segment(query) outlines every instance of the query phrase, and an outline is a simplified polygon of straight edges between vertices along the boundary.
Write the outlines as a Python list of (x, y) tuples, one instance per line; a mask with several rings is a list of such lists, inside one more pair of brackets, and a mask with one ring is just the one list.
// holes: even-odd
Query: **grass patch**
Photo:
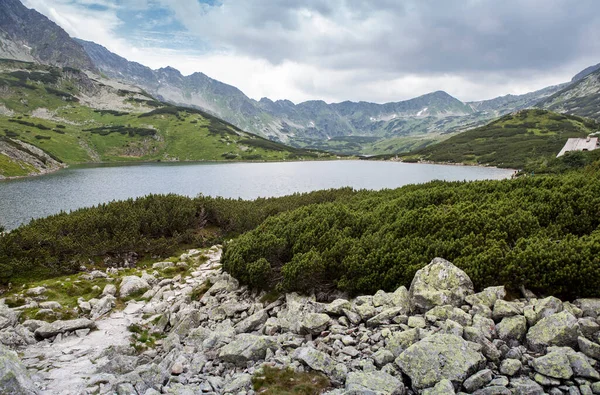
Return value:
[(301, 373), (297, 373), (290, 369), (279, 369), (267, 366), (263, 366), (261, 374), (255, 374), (252, 378), (253, 389), (259, 394), (270, 395), (317, 395), (323, 393), (326, 389), (331, 388), (331, 383), (324, 375), (315, 372)]

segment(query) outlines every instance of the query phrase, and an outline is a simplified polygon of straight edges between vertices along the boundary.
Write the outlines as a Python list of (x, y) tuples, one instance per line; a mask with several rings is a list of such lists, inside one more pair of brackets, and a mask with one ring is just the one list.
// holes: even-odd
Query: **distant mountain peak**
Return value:
[(600, 63), (593, 66), (588, 67), (577, 74), (572, 78), (571, 82), (576, 82), (599, 70), (600, 70)]

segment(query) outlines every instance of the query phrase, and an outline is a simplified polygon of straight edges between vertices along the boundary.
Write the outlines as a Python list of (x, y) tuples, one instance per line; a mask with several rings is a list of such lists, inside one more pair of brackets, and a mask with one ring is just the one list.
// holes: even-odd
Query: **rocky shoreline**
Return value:
[[(0, 303), (0, 382), (0, 393), (23, 394), (255, 394), (251, 378), (260, 378), (266, 366), (303, 372), (314, 371), (322, 373), (332, 382), (327, 394), (448, 394), (461, 393), (485, 395), (520, 394), (600, 394), (600, 324), (600, 299), (581, 299), (570, 303), (551, 297), (540, 299), (526, 291), (523, 299), (507, 301), (504, 287), (492, 287), (475, 294), (469, 276), (448, 262), (438, 257), (417, 273), (409, 289), (402, 287), (393, 292), (320, 303), (313, 298), (290, 293), (274, 300), (268, 295), (249, 291), (219, 267), (220, 247), (204, 251), (192, 250), (181, 256), (178, 262), (158, 262), (141, 274), (118, 277), (104, 287), (101, 298), (79, 301), (79, 318), (51, 323), (32, 319), (19, 323), (19, 313), (32, 304), (51, 311), (58, 303), (46, 299), (44, 289), (30, 288), (23, 291), (27, 307), (10, 308)], [(190, 265), (189, 275), (161, 278), (160, 269)], [(100, 277), (113, 278), (120, 270), (110, 269), (83, 274), (89, 278)]]

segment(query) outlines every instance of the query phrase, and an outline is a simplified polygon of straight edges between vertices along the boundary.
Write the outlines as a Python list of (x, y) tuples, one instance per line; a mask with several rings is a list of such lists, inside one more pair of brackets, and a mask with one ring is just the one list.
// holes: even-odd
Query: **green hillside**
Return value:
[(51, 165), (99, 162), (146, 161), (289, 160), (329, 157), (329, 154), (286, 146), (246, 132), (205, 112), (161, 103), (137, 88), (120, 86), (107, 80), (96, 80), (77, 70), (4, 60), (0, 62), (0, 177), (23, 176), (54, 169)]
[(435, 145), (429, 146), (404, 156), (403, 160), (412, 161), (424, 160), (428, 161), (454, 163), (482, 164), (508, 168), (515, 168), (538, 167), (555, 157), (568, 139), (572, 137), (584, 137), (600, 128), (600, 124), (596, 121), (569, 115), (559, 114), (543, 110), (534, 109), (521, 111), (504, 116), (485, 126), (473, 129), (457, 135)]

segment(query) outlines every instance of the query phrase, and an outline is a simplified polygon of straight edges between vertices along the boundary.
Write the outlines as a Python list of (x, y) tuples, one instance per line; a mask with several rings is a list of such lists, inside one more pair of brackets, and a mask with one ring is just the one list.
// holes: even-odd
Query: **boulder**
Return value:
[(425, 313), (425, 317), (428, 321), (432, 322), (437, 320), (444, 321), (448, 319), (452, 320), (464, 326), (468, 326), (472, 325), (472, 316), (461, 309), (450, 305), (446, 305), (444, 306), (437, 306), (431, 309)]
[(10, 308), (4, 304), (0, 302), (0, 330), (10, 327), (15, 326), (18, 322), (18, 314)]
[(328, 304), (324, 304), (323, 307), (323, 312), (333, 315), (344, 315), (343, 310), (345, 309), (347, 310), (352, 308), (352, 307), (351, 303), (347, 300), (343, 299), (337, 299), (332, 302)]
[(530, 328), (527, 334), (527, 343), (530, 348), (535, 351), (542, 351), (548, 346), (561, 346), (574, 347), (577, 343), (579, 328), (577, 319), (570, 313), (565, 310), (559, 313), (551, 315), (538, 321), (534, 326)]
[(89, 301), (91, 308), (91, 316), (94, 320), (104, 315), (112, 310), (116, 303), (115, 297), (111, 295), (107, 295), (102, 298), (98, 300), (99, 299), (92, 299)]
[(25, 291), (25, 294), (29, 296), (39, 296), (45, 293), (46, 293), (47, 289), (45, 287), (39, 286), (41, 287), (37, 287), (31, 288)]
[(570, 379), (573, 375), (573, 371), (569, 359), (566, 354), (559, 352), (553, 352), (544, 356), (534, 359), (531, 365), (537, 373), (550, 377), (560, 379)]
[(483, 387), (489, 383), (493, 379), (493, 374), (490, 369), (486, 369), (476, 373), (464, 381), (463, 385), (466, 390), (471, 393)]
[(584, 316), (586, 316), (594, 318), (598, 318), (600, 315), (600, 299), (590, 298), (586, 298), (582, 299), (578, 299), (574, 301), (574, 305), (581, 309)]
[(412, 345), (419, 341), (419, 329), (412, 329), (401, 332), (394, 332), (386, 339), (385, 344), (385, 348), (392, 353), (396, 357), (397, 357)]
[(41, 326), (36, 329), (34, 333), (37, 339), (44, 339), (52, 337), (63, 333), (70, 332), (81, 329), (96, 329), (96, 324), (92, 321), (85, 318), (76, 319), (65, 321), (55, 321), (51, 323), (45, 323)]
[(308, 313), (303, 318), (300, 323), (300, 332), (304, 334), (318, 335), (322, 332), (329, 326), (331, 319), (328, 314), (320, 313)]
[(23, 395), (29, 395), (38, 394), (38, 391), (35, 386), (30, 374), (15, 352), (9, 349), (4, 346), (0, 345), (0, 394)]
[(480, 352), (480, 346), (453, 335), (443, 334), (436, 334), (428, 337), (411, 346), (396, 359), (396, 363), (404, 373), (411, 378), (413, 386), (416, 390), (431, 387), (441, 380), (447, 379), (458, 385), (485, 365), (486, 359)]
[(517, 395), (544, 395), (545, 393), (543, 389), (539, 384), (532, 380), (527, 377), (517, 377), (510, 380), (510, 387), (513, 389), (512, 394)]
[(463, 329), (463, 335), (465, 340), (479, 344), (482, 352), (485, 356), (487, 358), (492, 361), (497, 361), (501, 358), (502, 354), (494, 344), (484, 334), (480, 329), (473, 327), (467, 327)]
[(354, 394), (379, 394), (404, 395), (405, 389), (404, 384), (397, 378), (387, 373), (380, 371), (374, 371), (372, 372), (350, 372), (347, 377), (346, 381), (345, 390)]
[(137, 294), (150, 288), (150, 285), (146, 281), (141, 278), (137, 276), (126, 276), (121, 280), (119, 292), (120, 297), (128, 297), (133, 294)]
[(393, 307), (383, 310), (382, 312), (371, 318), (367, 321), (367, 325), (373, 327), (382, 325), (390, 323), (392, 319), (399, 315), (405, 314), (405, 311), (403, 307)]
[(347, 373), (347, 369), (345, 365), (338, 363), (327, 354), (310, 347), (301, 347), (296, 349), (292, 356), (293, 359), (301, 362), (314, 370), (324, 373), (335, 383), (344, 383)]
[(451, 381), (447, 380), (448, 379), (444, 379), (437, 383), (434, 387), (423, 390), (422, 395), (451, 395), (455, 394), (454, 387)]
[(113, 284), (107, 284), (104, 288), (102, 293), (102, 297), (103, 296), (109, 295), (116, 296), (117, 292), (117, 289), (115, 285)]
[(235, 328), (236, 333), (245, 333), (254, 331), (260, 329), (266, 322), (269, 317), (265, 309), (262, 309), (257, 312), (253, 314), (236, 324), (234, 328)]
[(498, 286), (494, 287), (489, 287), (478, 293), (473, 294), (465, 297), (465, 301), (473, 306), (478, 305), (482, 305), (487, 307), (491, 309), (495, 305), (496, 300), (500, 299), (504, 299), (506, 295), (506, 291), (504, 286)]
[(497, 299), (494, 305), (492, 316), (495, 321), (498, 321), (506, 317), (514, 316), (523, 314), (523, 307), (520, 303), (516, 302), (509, 302), (501, 299)]
[(567, 353), (566, 354), (568, 358), (575, 377), (579, 377), (596, 380), (600, 380), (600, 375), (596, 369), (591, 365), (587, 358), (584, 354), (572, 351)]
[(579, 348), (584, 354), (593, 359), (600, 360), (600, 345), (587, 339), (584, 337), (579, 337), (577, 338)]
[(274, 341), (269, 337), (246, 334), (238, 334), (232, 342), (222, 347), (219, 353), (219, 358), (227, 362), (230, 362), (240, 366), (245, 366), (247, 361), (257, 361), (265, 358), (266, 350), (274, 346)]
[(505, 341), (515, 340), (520, 342), (524, 337), (527, 331), (527, 323), (525, 317), (520, 315), (516, 316), (507, 317), (503, 318), (501, 322), (496, 325), (496, 330), (499, 338)]
[(563, 311), (563, 305), (562, 301), (555, 297), (551, 296), (546, 298), (538, 300), (534, 303), (534, 309), (538, 320), (545, 318), (549, 316)]
[(507, 358), (503, 361), (502, 362), (500, 366), (500, 372), (505, 375), (509, 376), (513, 376), (517, 374), (521, 369), (522, 368), (522, 364), (520, 360)]
[(411, 308), (415, 311), (425, 312), (436, 306), (451, 305), (458, 307), (462, 305), (467, 295), (473, 294), (473, 283), (466, 273), (446, 260), (441, 258), (434, 258), (432, 262), (417, 272), (414, 277), (410, 287), (409, 294)]

